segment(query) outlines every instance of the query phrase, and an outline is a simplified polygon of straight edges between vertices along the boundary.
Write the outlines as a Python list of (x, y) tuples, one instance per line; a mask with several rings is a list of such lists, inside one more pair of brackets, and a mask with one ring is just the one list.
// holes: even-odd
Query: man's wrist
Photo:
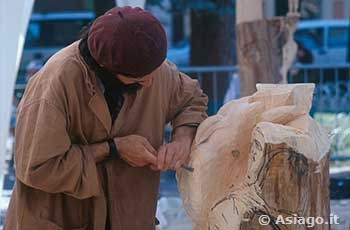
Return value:
[(99, 143), (93, 144), (89, 146), (93, 154), (93, 156), (95, 160), (95, 162), (100, 162), (106, 160), (108, 158), (108, 154), (109, 150), (108, 143), (106, 142), (103, 142)]
[(195, 136), (197, 129), (197, 127), (189, 126), (184, 125), (184, 126), (177, 127), (174, 131), (171, 138), (172, 143), (174, 141), (178, 141), (182, 142), (187, 141), (191, 143), (192, 143), (193, 140)]
[(119, 159), (120, 157), (117, 146), (114, 140), (115, 139), (110, 138), (112, 139), (108, 139), (107, 141), (109, 148), (109, 159)]

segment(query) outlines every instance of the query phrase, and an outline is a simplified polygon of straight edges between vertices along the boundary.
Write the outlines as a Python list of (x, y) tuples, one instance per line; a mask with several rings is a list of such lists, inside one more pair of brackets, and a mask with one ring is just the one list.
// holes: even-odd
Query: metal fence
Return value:
[[(343, 112), (350, 113), (350, 65), (342, 65), (323, 66), (317, 65), (296, 65), (292, 67), (288, 75), (288, 83), (315, 83), (316, 86), (314, 96), (313, 109), (312, 113), (317, 112), (325, 112), (338, 113)], [(181, 68), (181, 71), (186, 73), (192, 77), (198, 79), (202, 87), (204, 86), (204, 90), (209, 91), (210, 97), (213, 103), (215, 113), (221, 105), (220, 102), (223, 102), (231, 96), (239, 96), (239, 92), (230, 92), (240, 88), (234, 84), (240, 84), (236, 80), (238, 69), (236, 66), (208, 66), (206, 67), (191, 67)], [(202, 84), (207, 78), (212, 83), (204, 85)], [(220, 82), (224, 81), (226, 83), (220, 87)], [(225, 96), (223, 98), (219, 98), (220, 93)], [(219, 91), (224, 90), (224, 94)]]
[[(289, 83), (316, 83), (313, 105), (310, 114), (324, 126), (328, 129), (332, 131), (333, 138), (332, 153), (332, 159), (339, 160), (343, 160), (350, 159), (350, 67), (350, 64), (336, 65), (329, 66), (321, 65), (296, 65), (292, 67), (287, 78)], [(204, 67), (192, 67), (180, 68), (180, 70), (193, 78), (198, 79), (202, 87), (209, 97), (208, 114), (215, 114), (220, 107), (227, 101), (239, 97), (239, 83), (238, 70), (237, 66), (208, 66)], [(25, 84), (17, 84), (15, 88), (15, 96), (21, 98), (25, 88)]]
[(297, 65), (292, 68), (289, 75), (289, 82), (295, 83), (304, 82), (311, 82), (316, 84), (311, 112), (315, 119), (331, 132), (332, 143), (331, 148), (331, 160), (336, 163), (342, 161), (350, 160), (350, 80), (350, 64), (345, 65), (331, 65), (327, 66), (307, 65)]
[(236, 66), (206, 66), (204, 67), (192, 67), (180, 68), (181, 71), (187, 74), (193, 78), (198, 79), (202, 88), (209, 98), (208, 107), (208, 111), (209, 115), (215, 114), (220, 107), (226, 102), (231, 99), (239, 97), (239, 82), (237, 73), (239, 68)]
[(339, 113), (343, 112), (350, 113), (350, 65), (335, 65), (330, 66), (304, 65), (297, 65), (292, 68), (290, 72), (288, 81), (292, 83), (311, 82), (316, 84), (313, 106), (313, 112), (322, 112)]
[[(296, 65), (291, 68), (288, 75), (288, 83), (315, 83), (315, 88), (313, 104), (310, 114), (327, 129), (331, 132), (332, 141), (331, 152), (331, 160), (338, 161), (350, 160), (350, 68), (349, 64), (341, 65)], [(220, 108), (222, 104), (228, 100), (239, 97), (239, 79), (237, 74), (238, 68), (235, 66), (224, 66), (220, 67), (216, 66), (206, 67), (194, 67), (182, 68), (181, 70), (194, 78), (198, 79), (205, 91), (209, 92), (210, 101), (209, 106), (209, 110), (213, 115)]]

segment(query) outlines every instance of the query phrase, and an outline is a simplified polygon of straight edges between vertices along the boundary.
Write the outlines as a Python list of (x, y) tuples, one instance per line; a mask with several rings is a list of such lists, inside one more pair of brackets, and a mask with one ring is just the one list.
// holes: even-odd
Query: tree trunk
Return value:
[[(286, 75), (288, 69), (292, 63), (295, 55), (296, 49), (293, 39), (293, 35), (297, 21), (297, 17), (278, 17), (270, 20), (264, 19), (241, 23), (237, 25), (237, 52), (239, 63), (239, 71), (241, 92), (241, 96), (246, 96), (250, 95), (256, 91), (255, 85), (258, 83), (278, 83), (282, 82), (286, 83)], [(286, 48), (291, 50), (289, 55), (286, 52)], [(289, 47), (290, 40), (292, 42)]]
[[(191, 10), (191, 39), (190, 64), (194, 66), (236, 65), (235, 48), (235, 19), (233, 9), (226, 9), (221, 12), (217, 10)], [(214, 104), (221, 105), (229, 82), (232, 76), (222, 76), (219, 72), (217, 75), (217, 98), (214, 98), (213, 83), (213, 74), (211, 73), (207, 75), (203, 75), (202, 82), (202, 87), (209, 97), (209, 114), (213, 114), (217, 108), (214, 108)]]
[(183, 10), (179, 10), (181, 9), (177, 10), (174, 10), (172, 14), (172, 44), (176, 44), (184, 40), (184, 17)]
[(287, 83), (287, 73), (293, 62), (297, 51), (297, 46), (294, 40), (294, 34), (299, 16), (298, 10), (299, 6), (299, 0), (288, 0), (288, 6), (289, 10), (286, 17), (276, 17), (268, 20), (263, 18), (263, 0), (252, 0), (246, 1), (242, 0), (238, 0), (236, 4), (239, 11), (237, 15), (237, 52), (239, 65), (240, 87), (240, 92), (241, 96), (246, 96), (250, 95), (256, 91), (255, 86), (258, 83)]

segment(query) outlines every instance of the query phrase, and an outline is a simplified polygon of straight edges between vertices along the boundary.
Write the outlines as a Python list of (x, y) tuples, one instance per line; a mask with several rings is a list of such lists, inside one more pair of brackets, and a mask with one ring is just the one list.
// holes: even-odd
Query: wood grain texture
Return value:
[[(246, 220), (242, 222), (240, 229), (243, 230), (254, 229), (258, 230), (275, 229), (287, 229), (291, 230), (308, 229), (308, 224), (303, 224), (291, 225), (275, 224), (272, 222), (277, 220), (278, 215), (282, 215), (285, 220), (288, 217), (294, 217), (295, 213), (299, 217), (322, 217), (327, 221), (330, 213), (329, 196), (329, 167), (328, 163), (329, 155), (324, 156), (320, 162), (316, 162), (307, 158), (301, 153), (299, 153), (285, 144), (276, 144), (260, 143), (256, 138), (257, 143), (262, 144), (264, 155), (264, 163), (257, 175), (259, 175), (256, 182), (261, 189), (260, 197), (264, 202), (264, 204), (245, 216)], [(272, 221), (271, 225), (265, 226), (261, 225), (258, 221), (259, 215), (268, 215)], [(313, 229), (329, 229), (330, 225), (322, 224), (324, 225), (315, 225)], [(260, 131), (256, 130), (259, 134), (254, 135), (261, 135), (261, 141), (263, 141), (263, 134), (259, 133)], [(261, 147), (252, 147), (256, 149)]]

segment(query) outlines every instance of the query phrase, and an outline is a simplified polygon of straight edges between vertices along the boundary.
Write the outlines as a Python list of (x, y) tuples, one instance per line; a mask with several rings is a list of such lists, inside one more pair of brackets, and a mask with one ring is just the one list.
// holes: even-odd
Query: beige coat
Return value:
[(134, 96), (126, 95), (122, 109), (113, 127), (105, 99), (93, 73), (86, 65), (79, 54), (77, 42), (55, 54), (48, 62), (30, 81), (20, 104), (17, 120), (15, 154), (15, 161), (17, 178), (6, 219), (4, 230), (104, 230), (107, 208), (110, 216), (112, 230), (155, 230), (155, 215), (160, 173), (152, 171), (148, 168), (135, 168), (120, 160), (111, 160), (95, 165), (89, 144), (100, 142), (112, 137), (134, 134), (145, 136), (156, 150), (162, 143), (164, 126), (171, 120), (174, 128), (185, 124), (202, 122), (206, 117), (207, 97), (200, 89), (196, 81), (179, 72), (174, 65), (166, 60), (156, 72), (152, 87), (142, 89)]

